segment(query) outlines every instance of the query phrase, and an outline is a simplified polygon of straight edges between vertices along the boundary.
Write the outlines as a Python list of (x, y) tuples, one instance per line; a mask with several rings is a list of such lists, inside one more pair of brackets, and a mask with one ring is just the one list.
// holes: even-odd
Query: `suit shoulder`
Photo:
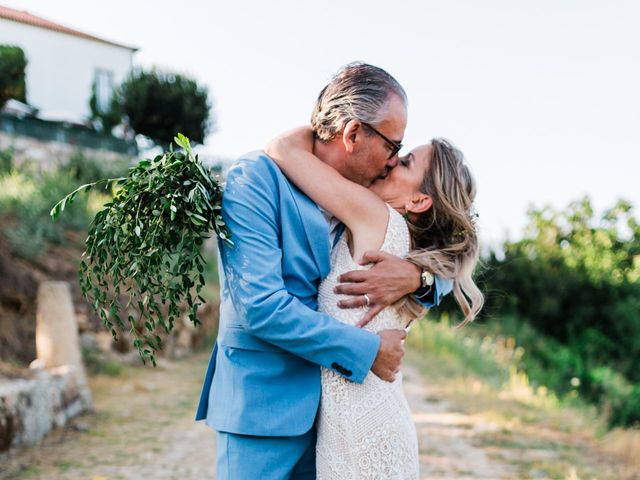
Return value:
[(275, 199), (279, 197), (284, 177), (275, 163), (262, 151), (254, 151), (241, 156), (234, 163), (227, 172), (224, 192), (224, 198), (231, 199), (249, 198), (253, 195), (261, 195), (265, 199)]
[(239, 157), (232, 165), (227, 173), (227, 181), (235, 181), (242, 178), (260, 180), (265, 180), (269, 178), (275, 179), (281, 176), (280, 170), (270, 157), (262, 150), (256, 150), (245, 154)]

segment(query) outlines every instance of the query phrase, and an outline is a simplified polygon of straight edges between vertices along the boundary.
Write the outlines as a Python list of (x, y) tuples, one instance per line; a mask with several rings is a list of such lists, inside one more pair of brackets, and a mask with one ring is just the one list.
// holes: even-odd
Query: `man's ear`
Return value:
[(359, 139), (358, 137), (361, 133), (361, 123), (357, 120), (349, 120), (346, 124), (343, 130), (342, 137), (342, 142), (346, 151), (349, 153), (353, 153), (355, 146)]
[(408, 205), (407, 211), (411, 213), (416, 213), (416, 214), (425, 212), (430, 209), (433, 205), (432, 198), (428, 195), (421, 192), (418, 192), (413, 195), (411, 202)]

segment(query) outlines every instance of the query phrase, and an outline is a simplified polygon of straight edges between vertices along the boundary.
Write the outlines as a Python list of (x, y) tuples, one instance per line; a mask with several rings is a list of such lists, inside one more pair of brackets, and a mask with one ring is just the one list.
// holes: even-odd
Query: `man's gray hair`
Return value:
[(341, 68), (328, 85), (323, 88), (318, 97), (311, 118), (311, 127), (317, 138), (323, 142), (330, 142), (339, 133), (347, 122), (354, 119), (375, 125), (383, 121), (386, 114), (386, 105), (390, 94), (395, 93), (406, 103), (408, 99), (403, 88), (391, 75), (381, 68), (358, 62), (353, 62)]

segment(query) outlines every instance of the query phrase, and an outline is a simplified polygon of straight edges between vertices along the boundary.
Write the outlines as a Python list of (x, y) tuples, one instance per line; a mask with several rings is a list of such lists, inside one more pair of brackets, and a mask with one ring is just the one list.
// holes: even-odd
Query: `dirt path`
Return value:
[(3, 461), (0, 470), (0, 479), (84, 480), (193, 479), (214, 478), (215, 450), (215, 436), (212, 430), (193, 420), (203, 373), (208, 358), (208, 354), (199, 354), (188, 359), (172, 362), (162, 359), (158, 368), (127, 368), (124, 374), (116, 377), (97, 376), (91, 379), (95, 413), (81, 416), (74, 422), (75, 428), (59, 429), (45, 439), (39, 446), (14, 452), (10, 458)]
[(415, 365), (405, 364), (403, 368), (405, 390), (419, 437), (421, 479), (488, 479), (517, 478), (516, 469), (498, 460), (489, 458), (485, 450), (473, 444), (474, 434), (498, 428), (494, 425), (476, 421), (471, 416), (459, 413), (449, 400), (434, 396), (423, 376)]
[[(192, 419), (208, 354), (199, 354), (191, 358), (175, 362), (163, 361), (157, 369), (128, 368), (118, 377), (94, 377), (91, 381), (96, 412), (79, 418), (73, 428), (57, 430), (36, 447), (16, 451), (0, 462), (0, 479), (94, 480), (139, 479), (147, 478), (184, 480), (214, 478), (215, 449), (213, 432), (201, 423), (195, 424)], [(572, 479), (585, 478), (612, 479), (633, 478), (614, 473), (594, 476), (573, 476), (567, 463), (549, 445), (559, 448), (558, 442), (541, 446), (536, 435), (518, 436), (520, 443), (514, 450), (512, 443), (496, 445), (496, 435), (505, 435), (504, 425), (480, 415), (465, 413), (437, 382), (429, 383), (414, 362), (409, 361), (404, 368), (406, 390), (419, 433), (422, 479), (493, 479), (547, 478)], [(543, 468), (534, 463), (523, 463), (522, 458), (542, 461)], [(581, 447), (576, 449), (578, 455), (593, 454)], [(550, 465), (560, 461), (564, 462), (554, 471)]]

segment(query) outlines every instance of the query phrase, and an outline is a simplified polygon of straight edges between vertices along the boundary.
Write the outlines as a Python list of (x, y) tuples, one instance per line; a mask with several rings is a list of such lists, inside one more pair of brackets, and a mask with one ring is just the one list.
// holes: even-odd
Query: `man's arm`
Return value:
[(222, 245), (221, 256), (228, 290), (235, 307), (245, 317), (248, 331), (258, 338), (317, 364), (333, 370), (356, 382), (362, 382), (370, 368), (383, 379), (393, 379), (403, 353), (401, 342), (405, 332), (386, 333), (381, 336), (344, 324), (325, 314), (314, 311), (288, 292), (283, 280), (278, 203), (277, 179), (275, 171), (269, 168), (264, 160), (242, 163), (229, 172), (223, 200), (223, 216), (232, 233), (233, 246)]
[(414, 294), (415, 298), (424, 306), (428, 308), (439, 304), (443, 297), (452, 291), (453, 285), (452, 280), (435, 277), (435, 281), (432, 287), (426, 291), (422, 290), (420, 277), (421, 269), (415, 264), (384, 252), (374, 251), (365, 252), (360, 264), (374, 264), (369, 270), (356, 270), (341, 275), (339, 279), (340, 283), (336, 288), (337, 293), (354, 296), (338, 303), (340, 308), (353, 308), (365, 306), (366, 302), (364, 295), (368, 296), (370, 309), (358, 324), (364, 325), (374, 318), (381, 310), (394, 303), (407, 294)]

